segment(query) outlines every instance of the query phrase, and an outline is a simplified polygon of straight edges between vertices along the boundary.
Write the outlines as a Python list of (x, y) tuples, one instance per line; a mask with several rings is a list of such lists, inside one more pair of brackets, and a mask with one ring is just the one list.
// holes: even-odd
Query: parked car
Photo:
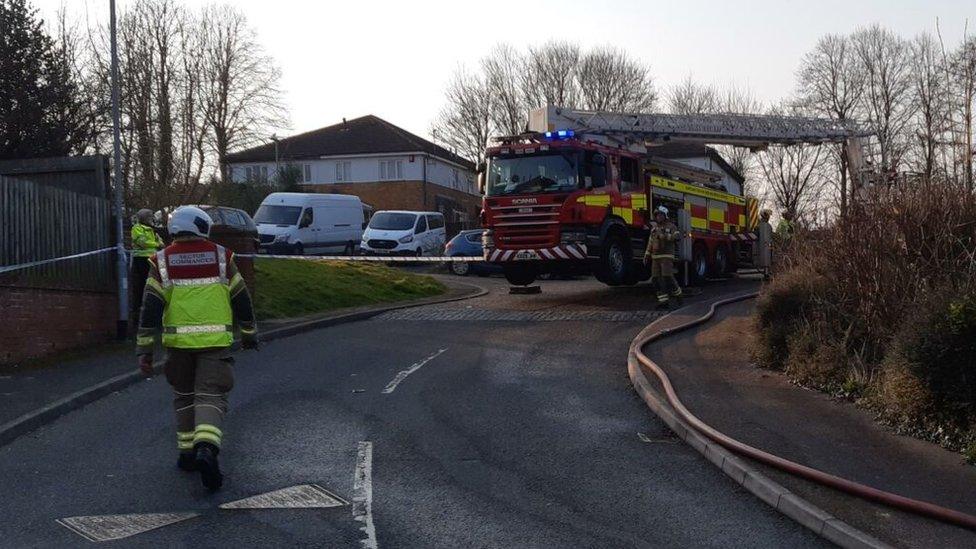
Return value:
[(364, 254), (373, 255), (437, 256), (442, 255), (445, 245), (445, 220), (443, 214), (436, 212), (397, 211), (390, 210), (374, 212), (362, 236), (361, 249)]
[[(465, 230), (456, 235), (445, 247), (445, 255), (453, 257), (483, 257), (482, 235), (483, 229)], [(448, 264), (452, 273), (459, 276), (464, 276), (470, 274), (475, 274), (479, 276), (486, 276), (493, 273), (501, 273), (501, 268), (498, 264), (483, 262), (452, 262)]]
[(309, 193), (272, 193), (265, 198), (254, 217), (260, 236), (261, 251), (266, 253), (315, 254), (341, 253), (352, 255), (356, 253), (356, 248), (362, 237), (364, 226), (364, 207), (358, 196), (348, 195)]
[[(223, 206), (199, 205), (212, 219), (210, 234), (211, 240), (232, 250), (237, 254), (253, 254), (258, 252), (259, 246), (259, 234), (255, 223), (249, 214), (243, 210)], [(237, 257), (236, 264), (250, 291), (255, 292), (255, 280), (253, 260), (249, 258)]]

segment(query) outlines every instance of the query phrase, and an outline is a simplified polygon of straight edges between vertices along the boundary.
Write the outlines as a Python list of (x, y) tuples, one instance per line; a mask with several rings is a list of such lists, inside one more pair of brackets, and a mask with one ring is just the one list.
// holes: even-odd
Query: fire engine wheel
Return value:
[(691, 273), (692, 279), (696, 282), (700, 282), (704, 281), (709, 271), (709, 265), (707, 247), (701, 243), (694, 244), (691, 265)]
[(713, 276), (721, 276), (727, 273), (729, 269), (728, 252), (724, 246), (720, 246), (716, 248), (714, 261), (712, 266), (713, 268)]
[(514, 264), (504, 266), (504, 274), (507, 281), (514, 286), (527, 286), (533, 283), (537, 277), (536, 269), (523, 264)]
[(616, 235), (610, 235), (604, 245), (599, 266), (600, 274), (603, 276), (598, 277), (601, 281), (608, 285), (615, 286), (627, 283), (628, 277), (630, 257), (624, 239)]

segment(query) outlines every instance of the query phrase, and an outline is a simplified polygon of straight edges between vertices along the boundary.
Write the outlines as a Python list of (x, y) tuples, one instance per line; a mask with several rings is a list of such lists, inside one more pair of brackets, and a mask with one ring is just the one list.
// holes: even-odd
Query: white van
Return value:
[(264, 200), (254, 216), (259, 235), (261, 252), (277, 254), (331, 254), (340, 253), (351, 255), (356, 254), (356, 248), (361, 239), (365, 225), (363, 204), (357, 196), (336, 194), (296, 193), (279, 192), (268, 195)]
[(437, 212), (391, 211), (379, 211), (373, 214), (362, 237), (361, 249), (364, 254), (375, 255), (437, 256), (443, 255), (446, 233), (444, 215)]

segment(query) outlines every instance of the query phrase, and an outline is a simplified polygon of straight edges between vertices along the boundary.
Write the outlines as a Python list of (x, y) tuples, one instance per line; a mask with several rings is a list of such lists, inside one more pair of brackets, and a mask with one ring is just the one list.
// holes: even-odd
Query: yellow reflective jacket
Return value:
[(162, 243), (153, 228), (143, 224), (137, 223), (132, 226), (131, 233), (131, 237), (134, 257), (151, 257), (160, 248)]

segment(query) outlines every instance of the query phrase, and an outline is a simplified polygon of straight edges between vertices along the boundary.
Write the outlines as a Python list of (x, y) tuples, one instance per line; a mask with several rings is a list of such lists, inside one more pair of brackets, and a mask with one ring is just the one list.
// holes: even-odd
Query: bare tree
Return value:
[(488, 139), (493, 132), (492, 101), (487, 83), (480, 75), (467, 73), (461, 68), (454, 76), (446, 88), (445, 97), (445, 105), (431, 128), (430, 132), (435, 141), (439, 142), (463, 156), (481, 163), (484, 159), (484, 152)]
[(624, 51), (609, 47), (602, 47), (588, 51), (581, 57), (577, 71), (579, 87), (581, 91), (581, 107), (585, 109), (618, 112), (647, 112), (654, 109), (657, 98), (649, 68), (644, 64), (631, 58)]
[(912, 83), (910, 50), (906, 41), (891, 31), (878, 25), (857, 30), (852, 36), (852, 41), (865, 77), (863, 111), (876, 133), (879, 141), (879, 156), (877, 164), (883, 173), (891, 174), (899, 171), (909, 144), (908, 131), (915, 109), (912, 99)]
[(973, 138), (974, 132), (974, 103), (976, 103), (976, 36), (968, 36), (952, 56), (951, 65), (952, 85), (955, 91), (953, 109), (959, 112), (959, 122), (955, 131), (955, 146), (962, 149), (961, 160), (964, 181), (967, 189), (973, 192), (974, 186)]
[[(860, 104), (864, 89), (864, 76), (851, 39), (844, 36), (828, 34), (820, 39), (813, 50), (803, 56), (798, 74), (798, 86), (799, 100), (814, 113), (842, 121), (853, 119)], [(840, 210), (842, 216), (846, 215), (848, 199), (848, 174), (846, 145), (841, 145), (834, 155), (838, 162)], [(853, 194), (854, 188), (849, 191)]]
[(690, 74), (681, 82), (668, 90), (666, 99), (668, 111), (674, 114), (693, 114), (714, 113), (720, 110), (719, 94), (713, 87), (697, 83)]
[(926, 180), (931, 180), (936, 168), (939, 145), (947, 126), (947, 115), (948, 107), (945, 103), (945, 72), (938, 44), (931, 35), (921, 34), (914, 39), (910, 46), (912, 69), (912, 86), (917, 112), (914, 134), (916, 142), (914, 160), (916, 171), (920, 172)]
[(205, 7), (201, 15), (198, 32), (201, 49), (202, 105), (208, 131), (206, 138), (223, 173), (228, 152), (257, 144), (272, 129), (287, 126), (287, 119), (278, 84), (281, 74), (273, 59), (265, 54), (246, 18), (240, 9), (227, 5)]
[(541, 107), (547, 104), (574, 107), (580, 103), (580, 91), (577, 74), (581, 53), (579, 46), (568, 42), (549, 42), (540, 47), (531, 47), (526, 58), (526, 69), (523, 81), (523, 91), (531, 108)]
[(509, 135), (514, 135), (524, 131), (529, 107), (521, 82), (526, 72), (526, 63), (520, 53), (510, 46), (502, 44), (495, 47), (489, 56), (482, 60), (482, 69), (487, 84), (491, 90), (493, 124), (500, 132)]
[[(797, 144), (786, 146), (772, 146), (758, 154), (758, 161), (766, 187), (767, 193), (781, 212), (787, 212), (808, 222), (820, 221), (822, 217), (819, 212), (827, 202), (827, 189), (829, 185), (828, 170), (828, 154), (822, 145)], [(771, 109), (770, 114), (785, 114), (797, 116), (808, 115), (809, 112), (796, 105), (786, 105)]]

